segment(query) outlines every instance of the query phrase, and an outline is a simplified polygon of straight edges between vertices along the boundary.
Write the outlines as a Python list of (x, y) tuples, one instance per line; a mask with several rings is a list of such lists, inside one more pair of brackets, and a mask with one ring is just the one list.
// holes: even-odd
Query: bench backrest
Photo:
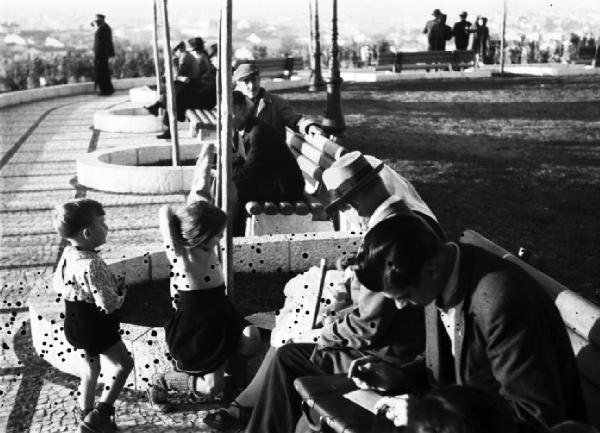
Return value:
[(395, 71), (396, 67), (397, 59), (397, 53), (391, 52), (385, 52), (379, 54), (377, 60), (376, 70), (390, 70)]
[(289, 78), (295, 70), (302, 68), (302, 60), (300, 57), (298, 62), (295, 58), (290, 56), (288, 57), (284, 57), (264, 58), (252, 60), (243, 60), (237, 63), (239, 64), (246, 63), (254, 63), (259, 69), (261, 77), (270, 78)]
[(398, 63), (403, 65), (412, 64), (418, 64), (422, 63), (431, 64), (431, 63), (436, 64), (436, 63), (445, 64), (452, 62), (452, 52), (448, 51), (421, 51), (417, 52), (398, 52)]
[(529, 265), (511, 253), (474, 231), (466, 230), (461, 237), (461, 242), (478, 246), (509, 261), (516, 263), (537, 281), (553, 299), (565, 323), (577, 361), (587, 412), (592, 424), (600, 429), (600, 307), (590, 302), (539, 270)]
[(303, 135), (286, 128), (286, 142), (296, 159), (305, 179), (305, 191), (309, 194), (315, 196), (320, 195), (324, 189), (321, 185), (321, 178), (323, 171), (329, 167), (332, 163), (348, 151), (344, 147), (325, 137), (317, 135)]

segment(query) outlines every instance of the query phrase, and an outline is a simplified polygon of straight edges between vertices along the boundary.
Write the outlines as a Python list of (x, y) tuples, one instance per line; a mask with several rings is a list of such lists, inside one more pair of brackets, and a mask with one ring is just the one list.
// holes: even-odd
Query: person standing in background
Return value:
[(109, 58), (116, 56), (115, 55), (112, 37), (112, 32), (110, 27), (105, 21), (105, 16), (101, 14), (97, 14), (94, 22), (97, 28), (94, 39), (94, 62), (95, 84), (98, 89), (98, 95), (105, 96), (110, 95), (115, 92), (110, 79)]
[(469, 30), (472, 26), (471, 22), (466, 20), (467, 16), (467, 12), (463, 12), (459, 15), (460, 21), (455, 23), (453, 27), (452, 33), (454, 37), (456, 50), (460, 50), (462, 51), (467, 50), (468, 46), (469, 38)]
[(436, 51), (434, 44), (432, 44), (432, 39), (436, 39), (432, 33), (434, 26), (437, 22), (440, 16), (442, 15), (440, 9), (435, 9), (432, 14), (434, 19), (427, 21), (422, 33), (427, 34), (428, 40), (428, 51)]

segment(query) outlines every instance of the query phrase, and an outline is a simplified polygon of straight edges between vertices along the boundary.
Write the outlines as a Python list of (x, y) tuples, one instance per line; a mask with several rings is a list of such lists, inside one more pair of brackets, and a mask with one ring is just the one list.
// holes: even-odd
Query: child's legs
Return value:
[(225, 366), (223, 365), (213, 372), (206, 374), (203, 376), (196, 376), (194, 384), (194, 390), (200, 393), (205, 394), (216, 395), (222, 393), (224, 389), (224, 374)]
[(94, 408), (94, 396), (98, 378), (100, 371), (100, 360), (98, 355), (94, 356), (88, 356), (86, 352), (82, 365), (82, 368), (80, 373), (81, 381), (79, 388), (78, 405), (84, 411)]
[(108, 404), (112, 406), (123, 388), (126, 380), (133, 367), (133, 361), (123, 342), (120, 340), (102, 354), (105, 357), (114, 365), (114, 376), (111, 384), (109, 380), (103, 391), (99, 401)]

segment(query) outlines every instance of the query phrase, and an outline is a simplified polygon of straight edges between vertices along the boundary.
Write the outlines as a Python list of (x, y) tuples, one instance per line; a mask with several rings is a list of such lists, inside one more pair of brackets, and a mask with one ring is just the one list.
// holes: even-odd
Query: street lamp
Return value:
[(337, 0), (333, 0), (332, 36), (331, 57), (330, 77), (327, 83), (327, 103), (325, 115), (322, 125), (328, 133), (338, 135), (342, 133), (346, 127), (341, 107), (341, 85), (342, 81), (339, 68), (339, 52), (337, 38), (338, 38), (337, 19)]
[(319, 30), (318, 0), (315, 0), (314, 27), (313, 29), (312, 10), (310, 6), (313, 0), (309, 0), (309, 12), (311, 16), (311, 45), (314, 64), (311, 73), (309, 89), (308, 90), (312, 92), (325, 90), (326, 84), (322, 76), (321, 67), (320, 37)]

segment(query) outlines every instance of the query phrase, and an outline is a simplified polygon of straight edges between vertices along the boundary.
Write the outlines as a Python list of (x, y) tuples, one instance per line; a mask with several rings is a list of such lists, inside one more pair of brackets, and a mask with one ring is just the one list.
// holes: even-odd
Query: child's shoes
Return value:
[(80, 426), (80, 433), (116, 433), (116, 427), (113, 418), (115, 412), (114, 407), (102, 402), (97, 403), (96, 408), (86, 415)]

